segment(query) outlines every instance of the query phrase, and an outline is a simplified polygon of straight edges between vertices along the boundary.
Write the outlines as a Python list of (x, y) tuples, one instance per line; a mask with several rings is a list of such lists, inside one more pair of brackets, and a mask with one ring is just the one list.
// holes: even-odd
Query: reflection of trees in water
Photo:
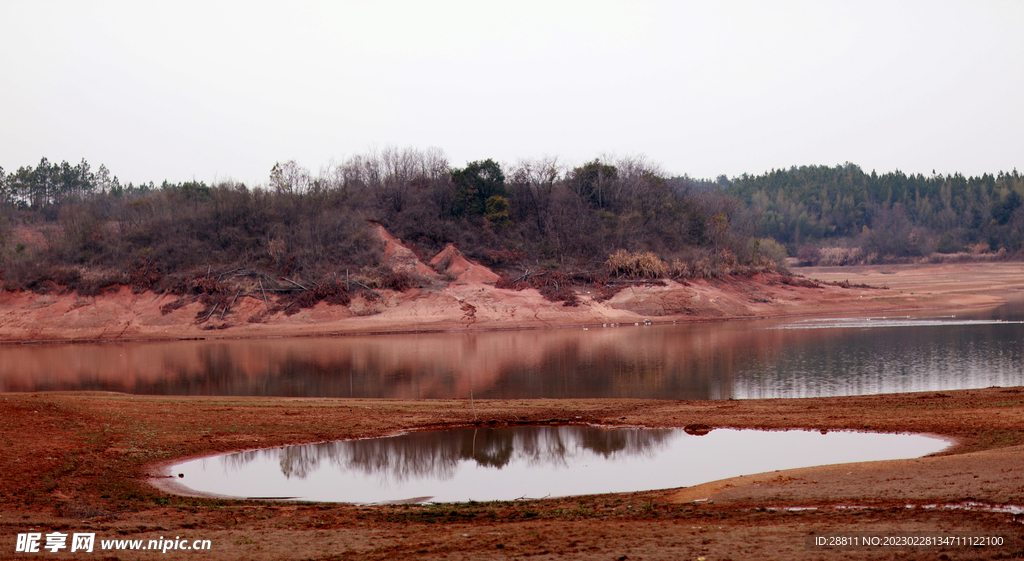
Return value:
[[(196, 350), (195, 365), (182, 365), (174, 363), (175, 355), (168, 356), (168, 375), (151, 382), (137, 382), (133, 388), (117, 388), (121, 391), (159, 395), (217, 395), (311, 397), (345, 397), (368, 398), (391, 397), (402, 392), (395, 389), (407, 389), (405, 393), (424, 398), (446, 398), (456, 394), (457, 376), (446, 365), (425, 363), (412, 367), (405, 365), (394, 367), (374, 349), (364, 354), (355, 353), (327, 359), (308, 356), (305, 352), (285, 352), (281, 358), (247, 360), (245, 347), (224, 344), (204, 346)], [(420, 385), (431, 388), (427, 393), (417, 391)]]
[[(102, 390), (154, 395), (210, 395), (385, 398), (392, 397), (443, 398), (464, 397), (466, 373), (445, 362), (395, 363), (373, 348), (318, 357), (303, 351), (288, 351), (273, 355), (250, 356), (251, 347), (235, 343), (197, 343), (194, 348), (179, 344), (167, 348), (161, 373), (140, 379), (133, 376), (128, 380), (109, 379), (96, 373), (83, 372), (77, 380), (57, 384), (39, 380), (31, 390)], [(728, 366), (717, 359), (677, 361), (664, 355), (670, 351), (648, 348), (639, 353), (628, 344), (614, 348), (596, 347), (577, 340), (546, 347), (539, 361), (521, 362), (496, 356), (495, 363), (511, 365), (501, 367), (494, 386), (475, 387), (478, 396), (494, 398), (549, 397), (589, 397), (706, 399), (728, 395)], [(192, 354), (187, 361), (180, 360), (183, 353)]]
[(1020, 384), (1024, 352), (1020, 345), (1022, 326), (1010, 324), (954, 325), (950, 326), (814, 329), (816, 346), (801, 344), (809, 338), (799, 330), (778, 330), (778, 356), (756, 361), (735, 373), (736, 396), (740, 398), (777, 398), (892, 393)]
[[(607, 347), (576, 340), (546, 347), (539, 361), (494, 360), (511, 366), (502, 367), (494, 386), (475, 388), (480, 397), (500, 398), (562, 397), (577, 398), (650, 398), (703, 399), (727, 397), (731, 394), (730, 373), (736, 369), (737, 353), (673, 356), (680, 342), (672, 338), (642, 348), (627, 344)], [(199, 367), (179, 367), (166, 379), (139, 385), (133, 391), (150, 394), (223, 395), (270, 395), (296, 397), (345, 397), (368, 398), (408, 397), (431, 398), (469, 397), (460, 393), (460, 382), (467, 374), (452, 370), (450, 364), (426, 362), (414, 365), (407, 363), (396, 365), (373, 352), (345, 357), (315, 358), (299, 353), (286, 353), (283, 359), (267, 363), (264, 371), (254, 372), (247, 361), (233, 360), (232, 348), (226, 346), (199, 349)]]
[[(197, 343), (194, 347), (178, 345), (166, 349), (163, 372), (158, 378), (135, 380), (130, 388), (117, 384), (101, 388), (147, 394), (224, 395), (268, 395), (302, 397), (403, 397), (436, 398), (463, 397), (472, 371), (462, 371), (450, 354), (418, 354), (415, 343), (407, 350), (399, 340), (394, 347), (357, 345), (347, 341), (325, 341), (322, 346), (305, 344), (296, 348), (276, 347), (273, 353), (245, 343)], [(496, 398), (540, 397), (697, 398), (701, 399), (728, 396), (730, 372), (737, 354), (732, 352), (717, 357), (707, 351), (717, 346), (691, 342), (693, 333), (646, 329), (634, 332), (628, 327), (610, 339), (568, 338), (539, 347), (540, 357), (525, 360), (514, 353), (521, 345), (507, 345), (510, 354), (497, 353), (488, 357), (498, 372), (493, 385), (475, 386), (478, 395)], [(473, 352), (473, 345), (453, 346), (452, 353)], [(191, 353), (190, 360), (180, 361), (182, 353)], [(438, 338), (438, 344), (450, 345), (446, 338)], [(515, 339), (515, 333), (501, 336)], [(708, 337), (702, 331), (696, 338)]]
[[(301, 397), (424, 398), (467, 397), (471, 386), (477, 398), (651, 398), (700, 399), (736, 397), (781, 397), (911, 391), (928, 389), (1021, 384), (1023, 353), (1020, 344), (1024, 326), (1017, 324), (974, 325), (919, 328), (774, 330), (725, 325), (630, 327), (572, 333), (563, 329), (550, 336), (538, 332), (440, 335), (424, 338), (399, 336), (376, 339), (346, 338), (317, 340), (237, 341), (74, 345), (56, 348), (0, 348), (0, 387), (10, 391), (71, 390), (105, 390), (157, 395), (264, 395)], [(1002, 309), (1000, 317), (1019, 318), (1019, 307)], [(486, 360), (467, 360), (486, 352)]]
[(222, 459), (226, 467), (238, 469), (251, 461), (277, 459), (285, 477), (304, 478), (326, 463), (344, 470), (379, 476), (381, 480), (402, 481), (413, 478), (430, 478), (445, 480), (452, 478), (460, 462), (473, 461), (479, 466), (499, 469), (516, 460), (532, 465), (564, 465), (568, 459), (582, 452), (598, 455), (607, 459), (617, 456), (653, 455), (655, 451), (665, 446), (675, 431), (668, 429), (603, 429), (592, 427), (563, 426), (466, 429), (420, 432), (385, 438), (332, 442), (244, 452), (226, 455)]
[(483, 398), (638, 398), (715, 399), (731, 396), (731, 374), (740, 358), (738, 353), (709, 354), (678, 359), (671, 355), (678, 343), (666, 342), (664, 347), (650, 346), (643, 350), (624, 348), (591, 348), (574, 341), (548, 350), (538, 365), (513, 365), (501, 373), (499, 387), (488, 388), (478, 394)]

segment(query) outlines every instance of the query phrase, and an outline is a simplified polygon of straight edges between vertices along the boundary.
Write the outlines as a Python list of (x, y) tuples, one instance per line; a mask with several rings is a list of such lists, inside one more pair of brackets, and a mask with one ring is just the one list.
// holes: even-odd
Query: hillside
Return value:
[[(997, 298), (969, 295), (912, 296), (843, 283), (822, 284), (777, 273), (733, 275), (718, 279), (622, 281), (570, 287), (576, 306), (548, 298), (538, 288), (499, 288), (502, 277), (449, 245), (430, 261), (440, 273), (420, 261), (411, 250), (381, 227), (374, 227), (384, 248), (380, 259), (399, 275), (416, 272), (425, 285), (418, 287), (360, 289), (345, 302), (329, 297), (299, 305), (303, 295), (316, 293), (316, 286), (284, 292), (268, 292), (261, 281), (237, 272), (203, 277), (207, 283), (226, 283), (228, 278), (242, 279), (216, 298), (134, 290), (128, 286), (110, 287), (93, 296), (84, 296), (56, 286), (45, 294), (24, 290), (0, 291), (0, 341), (134, 340), (410, 332), (612, 325), (713, 320), (951, 305), (978, 305), (997, 302)], [(338, 279), (331, 286), (344, 287), (345, 279)]]

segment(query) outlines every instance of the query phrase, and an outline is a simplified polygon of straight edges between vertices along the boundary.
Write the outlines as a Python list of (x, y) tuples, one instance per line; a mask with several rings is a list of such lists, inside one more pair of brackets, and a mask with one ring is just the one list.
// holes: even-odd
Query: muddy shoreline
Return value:
[(220, 320), (196, 323), (201, 304), (195, 302), (165, 314), (162, 308), (177, 297), (150, 293), (133, 294), (129, 288), (114, 289), (100, 296), (84, 298), (74, 294), (42, 294), (0, 291), (0, 344), (68, 343), (129, 341), (230, 339), (511, 330), (595, 326), (605, 324), (696, 322), (868, 312), (995, 306), (1024, 291), (1024, 263), (986, 263), (982, 264), (798, 269), (799, 274), (828, 282), (852, 284), (847, 289), (833, 284), (813, 288), (785, 284), (779, 274), (633, 286), (602, 302), (583, 290), (577, 308), (546, 300), (534, 289), (518, 291), (495, 288), (491, 283), (470, 280), (403, 292), (383, 291), (382, 299), (374, 303), (358, 302), (349, 307), (320, 304), (292, 315), (278, 313), (268, 317), (263, 314), (264, 302), (256, 298), (244, 298)]
[[(13, 536), (30, 528), (93, 531), (102, 536), (147, 539), (178, 535), (214, 540), (213, 559), (362, 559), (524, 556), (546, 558), (746, 558), (755, 554), (775, 559), (864, 558), (864, 552), (831, 552), (809, 556), (802, 542), (809, 531), (979, 531), (1024, 534), (1023, 517), (1012, 512), (988, 512), (980, 506), (1006, 508), (1024, 504), (1024, 389), (991, 389), (812, 399), (696, 401), (636, 400), (476, 400), (473, 410), (467, 400), (402, 400), (136, 396), (96, 392), (9, 394), (0, 395), (0, 414), (5, 428), (4, 491), (0, 497), (0, 524), (6, 532), (0, 547), (13, 552)], [(522, 424), (582, 423), (610, 426), (682, 427), (699, 423), (715, 428), (846, 430), (930, 433), (958, 440), (957, 445), (937, 455), (919, 459), (824, 466), (747, 476), (680, 489), (542, 500), (441, 505), (353, 505), (254, 501), (180, 496), (165, 493), (150, 483), (166, 475), (160, 466), (186, 458), (246, 449), (386, 435), (397, 431)], [(948, 550), (950, 558), (992, 558), (992, 552)], [(144, 552), (117, 552), (120, 559), (148, 558)], [(867, 558), (906, 558), (905, 550)], [(168, 552), (170, 558), (187, 558), (186, 552)]]

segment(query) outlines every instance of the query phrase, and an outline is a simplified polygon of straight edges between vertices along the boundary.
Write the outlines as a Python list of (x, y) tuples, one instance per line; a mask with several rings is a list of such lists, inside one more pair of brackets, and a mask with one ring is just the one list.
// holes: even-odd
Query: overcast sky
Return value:
[(866, 170), (979, 174), (1024, 167), (1024, 1), (863, 1), (551, 2), (431, 1), (385, 2), (137, 2), (0, 0), (0, 164), (7, 173), (45, 158), (105, 165), (124, 182), (232, 179), (264, 184), (274, 163), (293, 159), (313, 170), (375, 147), (441, 147), (455, 166), (487, 157), (510, 164), (518, 159), (554, 155), (569, 163), (581, 163), (602, 154), (644, 154), (672, 173), (697, 177), (734, 176), (796, 165), (854, 163)]

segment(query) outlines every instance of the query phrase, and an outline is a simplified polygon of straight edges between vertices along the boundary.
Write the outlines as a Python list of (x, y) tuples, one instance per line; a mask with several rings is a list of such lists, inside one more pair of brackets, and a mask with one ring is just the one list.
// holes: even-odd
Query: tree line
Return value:
[[(102, 165), (95, 172), (85, 160), (77, 165), (50, 163), (47, 159), (9, 174), (0, 169), (0, 275), (6, 288), (37, 288), (49, 282), (93, 292), (107, 285), (132, 282), (146, 289), (197, 291), (196, 277), (214, 270), (243, 269), (299, 282), (305, 279), (323, 280), (342, 271), (359, 272), (371, 280), (388, 278), (370, 222), (380, 223), (426, 260), (452, 242), (466, 255), (499, 269), (523, 271), (602, 271), (612, 253), (651, 254), (666, 262), (744, 264), (762, 259), (751, 237), (754, 227), (735, 198), (714, 184), (685, 177), (670, 178), (659, 166), (643, 157), (601, 158), (571, 167), (555, 157), (523, 159), (509, 166), (488, 158), (453, 167), (440, 149), (390, 148), (354, 156), (314, 172), (290, 160), (274, 165), (265, 184), (249, 186), (233, 181), (123, 185)], [(24, 231), (42, 233), (34, 242), (25, 240)]]
[(972, 247), (981, 247), (996, 251), (1003, 249), (1011, 255), (1021, 252), (1024, 241), (1024, 178), (1016, 171), (968, 177), (958, 174), (909, 175), (898, 171), (882, 174), (866, 173), (858, 166), (849, 163), (836, 166), (805, 166), (771, 171), (761, 175), (744, 175), (730, 181), (724, 191), (742, 201), (745, 215), (756, 225), (757, 235), (773, 238), (786, 246), (791, 256), (796, 256), (801, 248), (840, 245), (861, 247), (865, 255), (873, 253), (882, 259), (962, 252)]
[(493, 268), (509, 271), (596, 271), (625, 276), (719, 276), (770, 258), (780, 262), (788, 255), (809, 259), (834, 245), (857, 250), (856, 259), (901, 259), (981, 248), (1019, 256), (1024, 245), (1024, 180), (1017, 171), (977, 177), (865, 172), (855, 165), (807, 166), (712, 181), (670, 176), (643, 156), (601, 158), (571, 166), (554, 157), (524, 159), (505, 165), (488, 158), (454, 168), (442, 150), (387, 147), (312, 171), (291, 160), (274, 164), (265, 183), (251, 186), (232, 181), (124, 185), (103, 165), (94, 170), (85, 160), (76, 165), (46, 160), (7, 173), (0, 167), (0, 277), (7, 288), (37, 288), (49, 282), (93, 292), (106, 285), (129, 283), (158, 290), (195, 290), (183, 286), (202, 271), (244, 269), (275, 277), (324, 279), (343, 271), (365, 273), (367, 282), (378, 282), (391, 274), (381, 262), (380, 243), (368, 223), (379, 222), (426, 260), (450, 243)]

